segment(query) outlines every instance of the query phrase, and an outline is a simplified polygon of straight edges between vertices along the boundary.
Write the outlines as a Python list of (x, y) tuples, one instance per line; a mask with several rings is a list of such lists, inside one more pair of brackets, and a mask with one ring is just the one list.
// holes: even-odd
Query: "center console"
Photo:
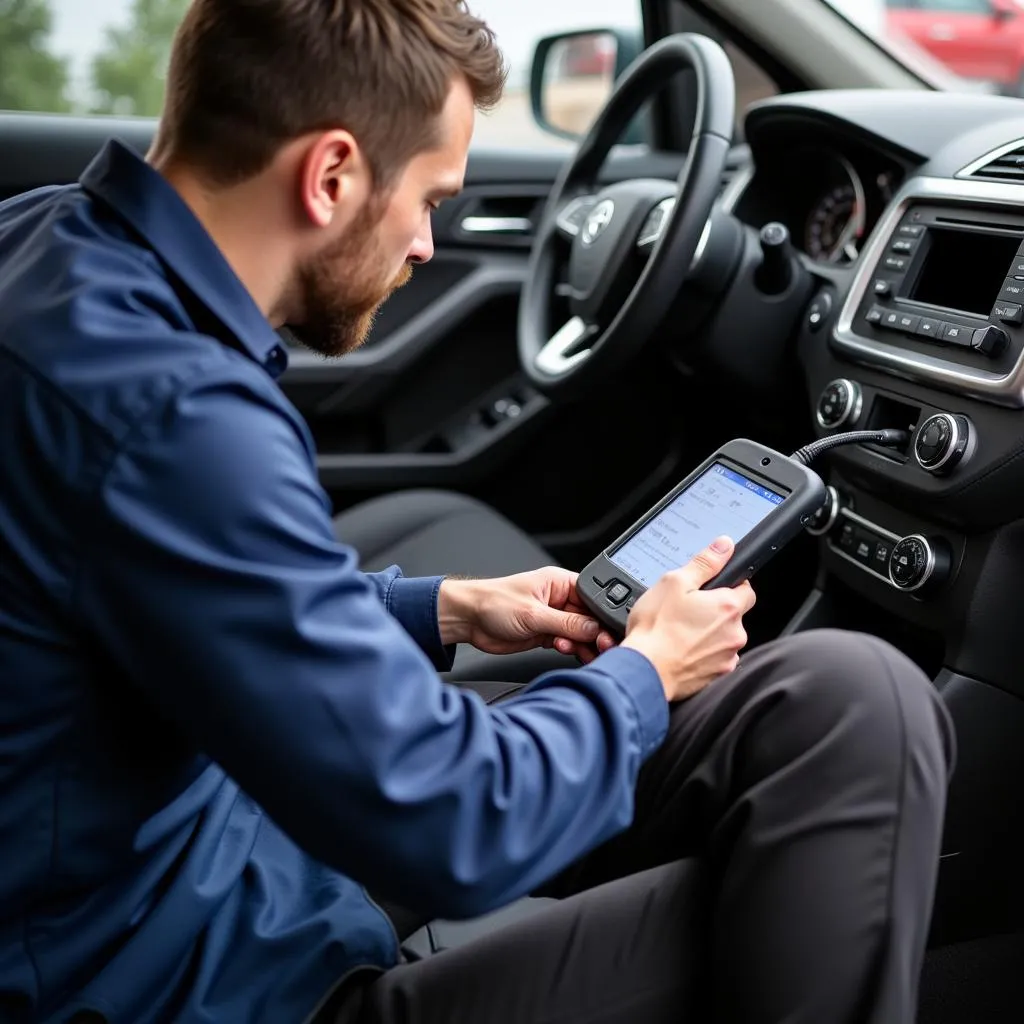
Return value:
[(992, 402), (1015, 407), (1024, 406), (1024, 214), (1017, 186), (980, 181), (920, 178), (911, 180), (892, 204), (865, 251), (836, 328), (834, 341), (837, 352), (913, 379)]
[(829, 501), (808, 526), (822, 541), (819, 583), (793, 628), (833, 625), (866, 630), (894, 642), (931, 675), (952, 713), (958, 733), (958, 765), (951, 787), (935, 933), (939, 942), (1017, 925), (1024, 914), (1024, 882), (1018, 867), (1024, 844), (1024, 820), (1018, 815), (1020, 778), (1024, 777), (1024, 672), (1021, 668), (1018, 600), (1024, 568), (1024, 187), (961, 177), (917, 177), (907, 181), (877, 225), (848, 283), (823, 283), (808, 309), (800, 341), (800, 357), (815, 404), (813, 417), (818, 435), (855, 429), (904, 428), (909, 438), (901, 450), (851, 444), (829, 453)]

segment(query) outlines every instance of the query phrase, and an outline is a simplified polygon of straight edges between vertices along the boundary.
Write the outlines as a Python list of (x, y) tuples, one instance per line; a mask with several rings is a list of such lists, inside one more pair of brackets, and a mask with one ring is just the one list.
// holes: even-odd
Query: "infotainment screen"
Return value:
[(922, 268), (910, 293), (904, 297), (923, 303), (975, 314), (987, 319), (998, 296), (1020, 244), (1020, 236), (931, 228), (927, 234), (928, 248)]
[(736, 543), (785, 500), (786, 495), (772, 490), (719, 462), (715, 463), (609, 555), (609, 561), (649, 589), (665, 572), (681, 567), (719, 535), (726, 534)]

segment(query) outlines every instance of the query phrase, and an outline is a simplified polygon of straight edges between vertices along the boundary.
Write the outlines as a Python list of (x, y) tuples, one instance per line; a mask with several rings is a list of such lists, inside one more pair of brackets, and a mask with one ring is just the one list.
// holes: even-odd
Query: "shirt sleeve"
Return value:
[(367, 578), (376, 588), (384, 607), (394, 616), (427, 655), (436, 669), (440, 671), (447, 671), (452, 668), (457, 645), (444, 645), (440, 634), (438, 610), (438, 600), (440, 587), (444, 577), (405, 578), (397, 565), (381, 572), (365, 574)]
[(334, 538), (328, 501), (317, 481), (314, 458), (283, 401), (255, 384), (209, 378), (184, 390), (124, 441), (100, 487), (97, 515), (76, 590), (76, 609), (114, 666), (248, 793), (311, 855), (403, 905), (446, 917), (480, 914), (526, 893), (631, 822), (636, 775), (667, 729), (667, 705), (652, 665), (635, 651), (614, 650), (581, 669), (551, 672), (510, 702), (490, 708), (473, 693), (445, 684), (399, 620), (424, 625), (437, 582), (408, 581), (382, 602), (379, 585), (357, 569), (354, 553)]

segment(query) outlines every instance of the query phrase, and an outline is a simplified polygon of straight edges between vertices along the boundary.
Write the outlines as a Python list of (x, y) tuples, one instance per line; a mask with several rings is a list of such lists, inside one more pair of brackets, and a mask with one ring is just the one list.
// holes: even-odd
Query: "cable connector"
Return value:
[(905, 429), (889, 428), (880, 430), (849, 431), (822, 438), (798, 449), (790, 456), (795, 460), (807, 465), (829, 450), (849, 444), (876, 444), (888, 447), (896, 447), (909, 441), (910, 433)]

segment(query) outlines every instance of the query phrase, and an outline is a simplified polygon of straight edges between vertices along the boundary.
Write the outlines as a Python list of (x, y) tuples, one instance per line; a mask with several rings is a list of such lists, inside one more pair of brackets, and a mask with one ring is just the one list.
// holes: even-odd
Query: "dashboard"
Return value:
[(776, 220), (786, 225), (796, 248), (812, 260), (828, 264), (849, 265), (856, 261), (866, 240), (906, 176), (907, 167), (886, 154), (843, 140), (812, 141), (802, 134), (791, 140), (781, 138), (779, 147), (767, 151), (758, 162), (757, 172), (734, 211), (741, 220), (754, 225)]
[[(802, 318), (788, 357), (807, 388), (809, 429), (819, 438), (844, 430), (900, 428), (907, 441), (896, 449), (858, 443), (834, 450), (825, 465), (830, 498), (812, 532), (821, 538), (823, 578), (881, 618), (872, 621), (943, 647), (946, 666), (1024, 694), (1019, 668), (1018, 617), (1007, 600), (1024, 570), (1024, 102), (1004, 97), (876, 90), (833, 91), (776, 97), (752, 107), (745, 125), (752, 160), (728, 184), (721, 205), (750, 230), (747, 252), (754, 266), (762, 258), (755, 231), (771, 220), (787, 225), (806, 289), (795, 308)], [(736, 367), (754, 366), (764, 379), (783, 380), (761, 370), (781, 296), (758, 296), (755, 274), (728, 305), (758, 324), (757, 346), (727, 349), (738, 320), (727, 320), (714, 339)]]

